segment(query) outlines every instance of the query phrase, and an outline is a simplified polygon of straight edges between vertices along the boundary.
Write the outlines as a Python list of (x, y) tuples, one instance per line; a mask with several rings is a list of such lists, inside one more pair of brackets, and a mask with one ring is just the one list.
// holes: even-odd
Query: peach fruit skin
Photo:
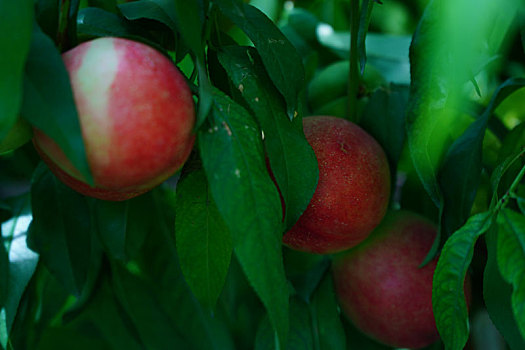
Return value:
[(432, 281), (437, 262), (437, 257), (422, 268), (418, 268), (430, 249), (437, 234), (436, 227), (426, 219), (416, 214), (405, 211), (387, 213), (382, 223), (364, 243), (336, 257), (333, 264), (333, 272), (335, 289), (342, 311), (353, 323), (361, 331), (377, 341), (396, 348), (420, 348), (430, 345), (439, 338), (432, 309)]
[(319, 181), (315, 192), (307, 208), (298, 221), (283, 237), (284, 244), (296, 250), (320, 254), (335, 253), (352, 247), (364, 240), (381, 221), (387, 209), (390, 195), (390, 173), (387, 159), (382, 148), (368, 133), (352, 122), (339, 118), (328, 116), (314, 116), (303, 119), (304, 133), (318, 160), (319, 172)]
[(77, 191), (86, 195), (107, 200), (124, 200), (145, 192), (164, 181), (181, 167), (191, 152), (195, 137), (192, 131), (195, 122), (194, 101), (184, 78), (173, 63), (159, 52), (144, 44), (125, 39), (105, 37), (86, 42), (63, 54), (63, 59), (70, 78), (81, 127), (87, 157), (94, 180), (95, 187), (89, 186), (54, 141), (40, 131), (35, 129), (34, 143), (41, 156), (58, 178)]

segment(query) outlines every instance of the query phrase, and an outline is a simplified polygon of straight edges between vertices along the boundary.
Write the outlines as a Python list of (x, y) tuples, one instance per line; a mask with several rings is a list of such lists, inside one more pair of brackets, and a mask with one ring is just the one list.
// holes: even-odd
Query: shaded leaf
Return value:
[(140, 340), (137, 331), (134, 327), (129, 315), (122, 309), (118, 302), (107, 278), (104, 277), (100, 285), (90, 302), (84, 313), (74, 321), (83, 321), (86, 317), (100, 333), (107, 343), (111, 345), (113, 349), (123, 349), (136, 350), (145, 349), (143, 344)]
[(462, 349), (467, 341), (469, 333), (468, 312), (464, 292), (464, 283), (467, 270), (471, 262), (475, 243), (479, 236), (488, 230), (493, 220), (490, 211), (473, 216), (446, 241), (438, 261), (435, 271), (433, 281), (432, 301), (436, 326), (447, 349)]
[(149, 194), (145, 194), (126, 201), (118, 202), (96, 200), (94, 203), (94, 211), (96, 223), (100, 239), (111, 257), (118, 260), (126, 261), (135, 255), (146, 237), (150, 224), (153, 219), (148, 209), (151, 208), (151, 198)]
[(147, 348), (156, 349), (173, 349), (174, 347), (189, 348), (189, 346), (183, 338), (179, 331), (173, 327), (169, 318), (164, 309), (152, 292), (151, 287), (137, 276), (132, 274), (118, 264), (112, 264), (113, 276), (113, 287), (120, 302), (128, 313), (136, 328), (139, 335)]
[(286, 112), (284, 104), (278, 92), (274, 90), (273, 86), (262, 66), (260, 59), (254, 49), (244, 47), (227, 47), (219, 54), (219, 58), (234, 85), (240, 92), (259, 123), (264, 133), (264, 141), (272, 173), (277, 182), (280, 193), (285, 203), (285, 227), (289, 228), (294, 225), (309, 203), (317, 185), (318, 175), (317, 161), (314, 153), (304, 135), (301, 118), (294, 118), (291, 122), (286, 117)]
[(511, 300), (512, 308), (518, 327), (523, 338), (525, 339), (525, 280), (523, 277), (525, 274), (525, 215), (517, 213), (509, 209), (503, 209), (498, 216), (498, 221), (499, 227), (497, 247), (497, 261), (502, 277), (513, 286), (513, 290)]
[(98, 337), (92, 335), (85, 331), (77, 329), (62, 327), (47, 327), (42, 333), (38, 343), (38, 350), (68, 350), (73, 348), (77, 350), (89, 350), (93, 349), (102, 350), (111, 350), (108, 344)]
[(129, 20), (133, 20), (145, 18), (157, 21), (164, 24), (170, 28), (174, 32), (178, 31), (173, 16), (174, 9), (173, 5), (173, 1), (134, 1), (118, 5), (122, 14)]
[(80, 296), (87, 280), (90, 268), (91, 248), (91, 217), (87, 201), (84, 197), (63, 184), (53, 175), (42, 162), (35, 171), (31, 193), (31, 200), (33, 215), (33, 220), (28, 238), (30, 247), (39, 254), (44, 264), (57, 280), (59, 280), (68, 291), (76, 296)]
[(284, 96), (286, 103), (288, 116), (291, 120), (298, 115), (298, 96), (304, 85), (304, 69), (301, 58), (293, 46), (272, 21), (256, 8), (247, 4), (233, 0), (213, 0), (219, 7), (224, 15), (229, 18), (232, 22), (244, 31), (254, 44), (271, 79), (280, 93)]
[(497, 260), (497, 230), (490, 230), (485, 236), (487, 246), (488, 258), (483, 277), (483, 298), (490, 317), (493, 323), (509, 345), (512, 350), (519, 350), (525, 348), (525, 339), (521, 336), (515, 320), (511, 304), (512, 286), (503, 279), (499, 270)]
[(6, 33), (0, 37), (0, 74), (2, 78), (0, 81), (0, 141), (6, 136), (17, 119), (22, 100), (23, 92), (22, 88), (24, 68), (24, 64), (29, 51), (33, 24), (33, 1), (29, 0), (23, 0), (19, 1), (0, 1), (0, 32)]
[(314, 327), (314, 337), (318, 342), (319, 346), (315, 348), (322, 350), (346, 350), (346, 335), (340, 318), (338, 306), (334, 290), (333, 281), (331, 275), (327, 274), (314, 294), (310, 308)]
[[(290, 305), (290, 328), (288, 340), (285, 349), (294, 350), (311, 350), (315, 349), (312, 328), (312, 323), (307, 304), (297, 299), (292, 299)], [(255, 350), (270, 350), (279, 349), (278, 341), (267, 316), (262, 320), (257, 331), (254, 347)]]
[(312, 295), (316, 290), (330, 266), (330, 259), (324, 255), (312, 254), (299, 251), (288, 248), (285, 248), (283, 252), (283, 257), (285, 265), (286, 275), (288, 279), (292, 284), (295, 290), (295, 293), (305, 302), (310, 303)]
[(280, 344), (284, 344), (288, 327), (288, 297), (289, 293), (282, 260), (281, 208), (278, 193), (270, 178), (265, 165), (261, 132), (248, 112), (217, 90), (214, 94), (214, 104), (207, 126), (198, 133), (198, 142), (202, 160), (212, 195), (223, 218), (232, 235), (235, 252), (248, 279), (267, 309), (271, 324), (279, 335)]
[(88, 7), (89, 8), (84, 8), (79, 11), (77, 21), (77, 26), (79, 33), (81, 33), (96, 36), (108, 36), (130, 38), (140, 38), (140, 32), (126, 20), (118, 15), (104, 10), (100, 8)]
[(80, 125), (68, 75), (61, 57), (50, 38), (45, 35), (35, 23), (31, 45), (26, 65), (26, 73), (24, 81), (24, 97), (21, 112), (24, 118), (54, 140), (60, 147), (71, 162), (80, 172), (88, 184), (93, 182), (87, 161)]
[(177, 201), (175, 227), (177, 250), (182, 271), (190, 288), (202, 305), (210, 309), (214, 308), (224, 285), (231, 258), (232, 248), (231, 236), (211, 196), (204, 171), (200, 169), (182, 176), (177, 185)]
[(405, 120), (406, 108), (408, 97), (408, 92), (406, 88), (401, 86), (394, 85), (388, 90), (378, 89), (371, 97), (364, 110), (360, 125), (375, 138), (382, 147), (388, 157), (391, 172), (394, 176), (403, 149), (405, 138)]

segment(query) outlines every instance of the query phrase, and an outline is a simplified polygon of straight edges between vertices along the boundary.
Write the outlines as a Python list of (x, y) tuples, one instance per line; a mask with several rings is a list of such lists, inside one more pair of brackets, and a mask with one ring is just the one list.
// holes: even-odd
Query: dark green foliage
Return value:
[[(344, 350), (389, 349), (362, 334), (341, 313), (331, 280), (331, 256), (305, 254), (282, 246), (282, 235), (293, 226), (309, 204), (317, 186), (319, 176), (315, 155), (304, 136), (301, 119), (311, 113), (324, 113), (352, 119), (377, 140), (387, 154), (392, 177), (392, 209), (411, 209), (434, 221), (441, 230), (425, 262), (439, 255), (433, 286), (433, 309), (441, 340), (426, 349), (462, 350), (470, 336), (470, 344), (479, 345), (479, 332), (470, 332), (473, 314), (487, 314), (511, 350), (525, 349), (525, 184), (525, 104), (524, 9), (521, 1), (388, 0), (325, 0), (282, 1), (204, 0), (68, 0), (0, 1), (0, 142), (20, 116), (52, 138), (89, 183), (91, 178), (73, 96), (61, 54), (81, 42), (109, 35), (147, 43), (172, 60), (186, 77), (196, 105), (195, 147), (190, 158), (179, 173), (148, 193), (124, 202), (109, 202), (81, 196), (60, 182), (40, 160), (32, 143), (0, 157), (0, 349), (185, 349), (281, 349)], [(468, 308), (464, 294), (464, 279), (472, 273), (472, 299)], [(337, 65), (339, 70), (330, 77), (322, 73)], [(355, 80), (348, 80), (351, 59)], [(488, 252), (476, 245), (485, 241)]]

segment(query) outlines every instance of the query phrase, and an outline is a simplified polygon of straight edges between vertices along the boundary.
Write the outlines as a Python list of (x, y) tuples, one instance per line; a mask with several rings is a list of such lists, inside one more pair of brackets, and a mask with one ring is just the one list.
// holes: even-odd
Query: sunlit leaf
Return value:
[(30, 202), (28, 196), (22, 196), (13, 208), (14, 216), (1, 224), (0, 230), (2, 235), (2, 242), (7, 244), (7, 253), (9, 260), (6, 291), (4, 302), (0, 307), (0, 344), (5, 347), (7, 343), (7, 338), (10, 332), (15, 319), (21, 298), (36, 268), (39, 256), (29, 249), (26, 243), (27, 231), (32, 219), (30, 208)]

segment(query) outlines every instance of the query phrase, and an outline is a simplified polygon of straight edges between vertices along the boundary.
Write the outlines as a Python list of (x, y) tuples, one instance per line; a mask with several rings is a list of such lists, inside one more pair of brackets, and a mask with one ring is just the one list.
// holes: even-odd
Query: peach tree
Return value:
[[(435, 227), (436, 234), (418, 257), (415, 269), (435, 271), (414, 285), (426, 283), (433, 342), (427, 349), (525, 349), (525, 26), (525, 8), (522, 1), (463, 0), (137, 0), (0, 0), (0, 237), (0, 349), (391, 349), (384, 336), (367, 337), (346, 313), (334, 286), (332, 264), (340, 255), (299, 252), (283, 244), (283, 237), (300, 220), (321, 181), (318, 160), (303, 130), (303, 117), (318, 115), (348, 119), (372, 136), (385, 152), (390, 174), (389, 212), (412, 211)], [(91, 82), (112, 74), (104, 69), (114, 57), (102, 55), (90, 62), (81, 79), (90, 87), (80, 101), (72, 74), (63, 54), (100, 38), (121, 38), (153, 49), (189, 91), (186, 101), (192, 111), (192, 152), (139, 195), (119, 202), (91, 197), (96, 171), (84, 120), (87, 103), (98, 111), (111, 104), (110, 116), (127, 111), (119, 120), (120, 142), (135, 140), (127, 149), (130, 159), (111, 168), (120, 172), (115, 181), (150, 168), (149, 160), (176, 147), (159, 136), (176, 137), (176, 131), (161, 126), (159, 114), (176, 111), (178, 95), (166, 92), (172, 76), (148, 59), (126, 67), (133, 75), (122, 84), (107, 83), (105, 90)], [(85, 182), (84, 195), (67, 186), (50, 161), (42, 162), (38, 133), (53, 141), (74, 171), (70, 175)], [(105, 118), (90, 122), (95, 144), (106, 143)], [(386, 255), (404, 260), (409, 254), (394, 243)], [(166, 84), (153, 84), (147, 69), (162, 69), (157, 74)], [(349, 250), (390, 241), (383, 231), (384, 239), (367, 241)], [(121, 145), (107, 143), (103, 151), (110, 154)], [(366, 297), (357, 281), (347, 287)], [(469, 298), (465, 298), (464, 279), (471, 281)], [(131, 128), (131, 114), (141, 126)], [(375, 317), (389, 317), (380, 307)], [(341, 209), (341, 202), (323, 204)], [(331, 187), (352, 178), (329, 182)], [(341, 153), (353, 152), (341, 143)], [(341, 197), (343, 201), (357, 198), (350, 194)], [(143, 163), (132, 163), (139, 153)]]

